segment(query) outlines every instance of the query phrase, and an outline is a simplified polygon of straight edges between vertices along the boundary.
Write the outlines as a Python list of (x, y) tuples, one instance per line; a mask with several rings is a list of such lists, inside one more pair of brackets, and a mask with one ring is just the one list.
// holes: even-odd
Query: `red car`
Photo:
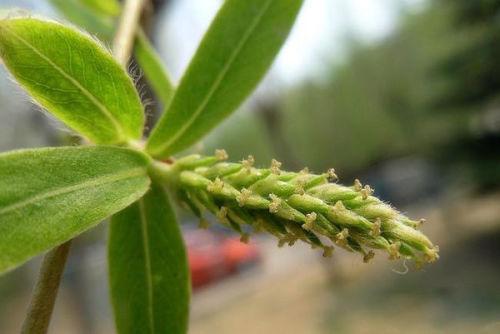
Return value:
[(237, 236), (233, 236), (218, 230), (206, 230), (190, 228), (184, 230), (184, 236), (187, 245), (192, 284), (194, 289), (204, 286), (241, 271), (258, 263), (261, 259), (261, 254), (257, 245), (251, 243), (249, 244), (242, 243)]

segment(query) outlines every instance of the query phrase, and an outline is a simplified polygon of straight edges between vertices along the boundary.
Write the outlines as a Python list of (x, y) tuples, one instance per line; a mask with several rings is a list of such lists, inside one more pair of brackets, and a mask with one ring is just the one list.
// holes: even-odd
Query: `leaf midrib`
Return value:
[(144, 175), (146, 175), (144, 168), (138, 168), (140, 167), (113, 174), (101, 176), (96, 178), (90, 179), (80, 183), (36, 194), (32, 196), (9, 205), (0, 209), (0, 216), (4, 215), (10, 212), (30, 205), (39, 201), (42, 201), (49, 198), (77, 191), (83, 189), (120, 181), (128, 178), (132, 178)]
[(166, 149), (189, 129), (205, 108), (213, 95), (217, 90), (228, 72), (232, 64), (238, 56), (261, 21), (263, 17), (269, 8), (273, 0), (268, 0), (265, 5), (262, 6), (261, 12), (257, 15), (240, 41), (237, 46), (231, 54), (228, 61), (224, 66), (222, 71), (219, 74), (205, 97), (200, 105), (193, 114), (191, 118), (171, 136), (171, 138), (162, 145), (160, 147), (159, 151), (162, 151)]
[(14, 37), (21, 41), (24, 45), (28, 47), (42, 59), (44, 60), (64, 77), (68, 80), (88, 98), (103, 114), (113, 125), (115, 129), (120, 136), (123, 136), (124, 132), (122, 127), (120, 123), (113, 115), (106, 106), (101, 103), (97, 97), (96, 97), (82, 85), (79, 81), (74, 78), (51, 60), (33, 45), (22, 37), (17, 34), (11, 29), (7, 26), (3, 27), (8, 30)]
[(155, 332), (154, 320), (153, 303), (153, 292), (152, 273), (151, 258), (149, 246), (148, 223), (144, 205), (144, 200), (142, 197), (139, 201), (139, 206), (143, 244), (145, 261), (144, 262), (146, 277), (147, 300), (147, 305), (148, 319), (151, 331), (151, 334)]

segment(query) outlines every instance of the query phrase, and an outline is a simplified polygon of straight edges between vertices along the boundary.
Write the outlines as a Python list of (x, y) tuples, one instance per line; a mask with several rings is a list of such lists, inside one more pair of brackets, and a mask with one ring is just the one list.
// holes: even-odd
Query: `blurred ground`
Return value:
[[(303, 246), (280, 250), (267, 242), (263, 244), (268, 259), (260, 275), (252, 275), (224, 283), (195, 297), (191, 333), (360, 333), (434, 333), (500, 333), (500, 269), (497, 265), (500, 254), (500, 233), (497, 228), (500, 218), (500, 193), (473, 200), (454, 200), (443, 204), (446, 209), (413, 209), (411, 215), (428, 217), (430, 222), (426, 229), (439, 240), (443, 251), (438, 265), (428, 267), (418, 272), (411, 270), (405, 275), (395, 272), (405, 270), (404, 265), (386, 261), (384, 254), (376, 258), (377, 265), (363, 265), (359, 257), (338, 253), (330, 260), (319, 259), (317, 254)], [(209, 302), (217, 299), (224, 301), (215, 306)]]
[[(355, 334), (388, 333), (468, 333), (487, 334), (500, 332), (500, 268), (497, 263), (500, 256), (500, 192), (473, 199), (453, 198), (408, 209), (410, 216), (429, 218), (425, 230), (441, 247), (441, 258), (437, 265), (429, 266), (420, 271), (411, 270), (406, 274), (396, 273), (405, 271), (404, 263), (388, 262), (385, 255), (379, 254), (370, 265), (363, 264), (359, 256), (337, 250), (332, 259), (323, 259), (318, 252), (298, 244), (293, 247), (278, 248), (272, 239), (256, 239), (262, 250), (264, 261), (260, 267), (250, 268), (243, 273), (197, 291), (193, 297), (190, 334), (260, 333), (351, 333)], [(51, 333), (114, 333), (107, 298), (104, 248), (85, 260), (90, 263), (85, 272), (77, 272), (88, 283), (82, 289), (84, 295), (74, 295), (67, 278), (76, 276), (70, 269), (56, 307)], [(17, 293), (0, 314), (0, 333), (17, 333), (29, 295), (30, 282), (20, 282), (24, 293)], [(78, 299), (84, 299), (91, 309), (86, 311), (79, 307)]]
[[(254, 269), (246, 275), (240, 278), (235, 278), (203, 291), (194, 296), (193, 305), (192, 323), (190, 333), (274, 333), (281, 331), (288, 333), (319, 333), (322, 326), (322, 315), (326, 310), (330, 294), (326, 288), (327, 277), (316, 253), (304, 245), (297, 245), (297, 247), (278, 249), (274, 241), (267, 240), (262, 243), (265, 261), (262, 268)], [(213, 300), (218, 300), (215, 306)]]

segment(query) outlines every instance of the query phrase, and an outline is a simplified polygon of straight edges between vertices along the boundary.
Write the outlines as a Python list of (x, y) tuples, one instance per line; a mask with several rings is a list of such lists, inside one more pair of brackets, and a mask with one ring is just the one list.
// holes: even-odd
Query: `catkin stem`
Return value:
[(21, 332), (23, 334), (40, 334), (47, 333), (50, 321), (62, 275), (71, 244), (71, 240), (48, 252), (44, 257), (40, 271), (38, 280), (35, 286), (32, 298)]

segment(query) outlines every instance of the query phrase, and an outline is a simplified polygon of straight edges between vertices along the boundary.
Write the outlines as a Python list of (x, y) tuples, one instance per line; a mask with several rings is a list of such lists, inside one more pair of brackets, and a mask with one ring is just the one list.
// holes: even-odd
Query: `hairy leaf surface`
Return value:
[(140, 200), (112, 218), (109, 241), (109, 267), (111, 291), (117, 329), (119, 333), (162, 333), (177, 334), (186, 333), (188, 317), (190, 286), (186, 254), (180, 230), (164, 189), (157, 185), (153, 185), (152, 189)]
[(166, 106), (168, 105), (174, 92), (174, 88), (167, 71), (153, 46), (142, 30), (138, 31), (134, 50), (134, 54), (148, 82), (160, 101)]
[(166, 157), (188, 147), (197, 141), (237, 108), (253, 89), (266, 72), (285, 40), (300, 8), (302, 0), (226, 0), (207, 32), (180, 83), (170, 105), (154, 130), (147, 145), (148, 151), (156, 157)]
[(107, 217), (131, 204), (143, 195), (149, 187), (149, 179), (147, 175), (148, 160), (142, 153), (126, 149), (100, 146), (102, 147), (68, 147), (19, 150), (0, 154), (0, 273), (10, 269), (38, 254), (56, 246), (72, 238), (98, 223)]
[[(97, 34), (105, 39), (110, 40), (113, 33), (113, 27), (112, 23), (118, 13), (113, 12), (104, 8), (107, 7), (114, 7), (117, 2), (113, 0), (106, 1), (86, 0), (84, 5), (78, 0), (50, 0), (69, 20), (91, 32)], [(149, 84), (156, 95), (163, 105), (167, 106), (173, 93), (174, 88), (169, 75), (158, 54), (142, 29), (138, 29), (136, 40), (134, 47), (134, 54)]]
[(30, 18), (18, 18), (0, 21), (0, 55), (8, 69), (22, 86), (30, 93), (35, 100), (69, 126), (96, 143), (107, 144), (124, 142), (130, 139), (137, 139), (141, 137), (144, 118), (143, 109), (138, 95), (132, 81), (107, 50), (90, 37), (72, 28), (53, 22)]

